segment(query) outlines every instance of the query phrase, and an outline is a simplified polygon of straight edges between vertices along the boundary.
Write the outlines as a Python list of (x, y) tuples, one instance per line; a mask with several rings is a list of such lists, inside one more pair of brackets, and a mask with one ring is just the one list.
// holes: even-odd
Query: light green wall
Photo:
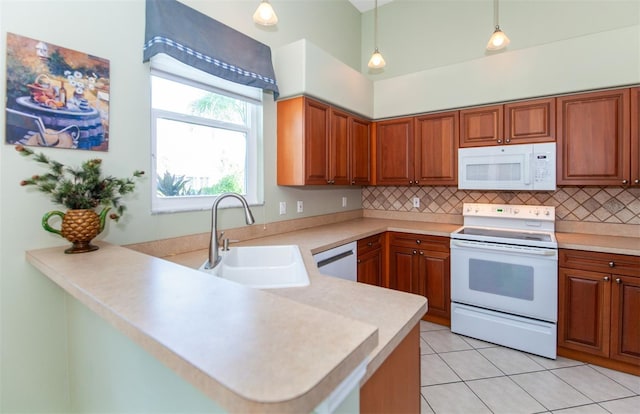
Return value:
[[(378, 8), (378, 40), (379, 48), (387, 63), (384, 71), (370, 75), (374, 81), (477, 59), (489, 55), (485, 48), (494, 26), (493, 17), (493, 0), (396, 0)], [(507, 50), (512, 51), (640, 24), (640, 3), (636, 0), (500, 0), (499, 4), (501, 28), (512, 41)], [(361, 70), (367, 74), (367, 64), (374, 47), (373, 10), (362, 15), (362, 45)]]
[[(70, 412), (72, 398), (76, 408), (80, 402), (77, 381), (69, 382), (70, 371), (74, 379), (89, 374), (81, 366), (70, 364), (68, 349), (81, 349), (78, 332), (68, 335), (69, 326), (91, 328), (77, 313), (77, 306), (71, 305), (68, 320), (65, 313), (68, 299), (63, 292), (26, 262), (24, 256), (26, 250), (54, 246), (67, 246), (66, 241), (44, 231), (39, 224), (43, 213), (59, 207), (50, 203), (45, 195), (18, 186), (19, 181), (41, 171), (35, 162), (21, 158), (11, 146), (1, 144), (0, 149), (0, 253), (1, 369), (0, 412)], [(75, 165), (90, 157), (103, 158), (105, 173), (117, 176), (128, 176), (135, 169), (150, 170), (150, 132), (148, 68), (141, 62), (144, 33), (144, 0), (0, 0), (0, 67), (5, 68), (6, 31), (96, 55), (111, 60), (110, 147), (106, 154), (55, 149), (44, 150), (58, 161)], [(297, 1), (273, 1), (282, 22), (275, 31), (263, 30), (252, 24), (251, 16), (258, 2), (253, 0), (208, 1), (184, 1), (189, 5), (273, 47), (305, 37), (357, 68), (360, 55), (360, 14), (345, 0), (325, 2)], [(361, 191), (357, 189), (304, 190), (276, 187), (275, 182), (275, 161), (276, 107), (271, 95), (264, 95), (264, 160), (265, 205), (252, 208), (258, 223), (303, 217), (361, 208)], [(144, 180), (133, 196), (126, 197), (127, 213), (119, 223), (109, 222), (101, 238), (112, 243), (125, 244), (209, 231), (210, 212), (150, 215), (150, 184)], [(241, 211), (235, 208), (222, 211), (219, 218), (224, 227), (236, 227), (245, 224)], [(288, 215), (278, 215), (278, 201), (288, 201)], [(304, 200), (305, 211), (302, 215), (295, 212), (295, 200)], [(114, 366), (112, 370), (102, 373), (108, 378), (118, 373), (120, 366)], [(348, 208), (344, 209), (339, 205), (342, 195), (348, 196)], [(0, 111), (0, 129), (4, 138), (4, 111)], [(4, 103), (5, 89), (3, 85), (0, 89), (0, 99)], [(5, 72), (2, 68), (0, 86), (5, 84)], [(332, 21), (332, 30), (326, 30), (326, 21)]]

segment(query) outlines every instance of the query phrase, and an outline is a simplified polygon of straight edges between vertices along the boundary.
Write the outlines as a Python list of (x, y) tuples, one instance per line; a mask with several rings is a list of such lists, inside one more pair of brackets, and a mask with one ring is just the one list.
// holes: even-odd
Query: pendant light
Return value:
[(378, 9), (377, 0), (375, 0), (374, 19), (374, 45), (375, 49), (368, 63), (368, 67), (374, 69), (380, 69), (385, 67), (386, 63), (384, 59), (378, 49)]
[(273, 8), (268, 0), (262, 0), (260, 4), (256, 10), (253, 15), (253, 21), (258, 24), (265, 26), (272, 26), (278, 24), (278, 18)]
[(498, 0), (494, 0), (494, 14), (495, 28), (494, 32), (489, 40), (486, 49), (492, 51), (499, 50), (505, 48), (510, 42), (509, 38), (506, 35), (499, 27), (499, 7)]

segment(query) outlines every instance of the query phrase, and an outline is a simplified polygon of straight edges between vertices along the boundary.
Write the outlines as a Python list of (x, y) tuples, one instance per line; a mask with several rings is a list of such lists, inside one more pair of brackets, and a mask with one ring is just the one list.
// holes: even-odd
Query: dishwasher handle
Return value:
[(317, 262), (317, 267), (320, 268), (337, 261), (350, 256), (354, 255), (354, 254), (353, 250), (350, 250), (343, 252), (325, 259), (321, 260)]

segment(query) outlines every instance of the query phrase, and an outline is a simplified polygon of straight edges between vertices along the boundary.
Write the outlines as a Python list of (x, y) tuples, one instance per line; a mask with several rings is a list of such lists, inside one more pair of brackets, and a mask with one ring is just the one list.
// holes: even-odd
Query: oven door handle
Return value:
[(558, 252), (554, 249), (540, 249), (523, 246), (518, 248), (509, 247), (491, 244), (460, 240), (452, 240), (451, 244), (456, 247), (497, 251), (508, 252), (541, 256), (556, 256)]

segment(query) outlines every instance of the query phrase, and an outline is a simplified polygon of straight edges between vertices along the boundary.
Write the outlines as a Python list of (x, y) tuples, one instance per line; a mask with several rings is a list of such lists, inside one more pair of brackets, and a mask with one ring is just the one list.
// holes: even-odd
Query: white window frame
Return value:
[[(171, 73), (166, 72), (164, 64), (162, 70), (155, 68), (152, 61), (151, 75), (163, 78), (248, 102), (249, 108), (246, 126), (167, 111), (151, 107), (151, 198), (152, 214), (204, 210), (210, 209), (217, 196), (213, 195), (195, 196), (160, 197), (157, 193), (157, 119), (163, 119), (191, 123), (204, 126), (224, 129), (246, 133), (247, 140), (246, 145), (247, 152), (246, 156), (245, 175), (246, 194), (242, 194), (250, 205), (260, 205), (264, 203), (264, 194), (262, 178), (263, 155), (262, 134), (262, 116), (263, 112), (262, 99), (262, 91), (255, 88), (236, 84), (198, 71), (197, 76), (193, 76), (193, 72), (189, 72), (189, 78)], [(220, 207), (233, 207), (237, 206), (228, 198), (222, 202)]]

